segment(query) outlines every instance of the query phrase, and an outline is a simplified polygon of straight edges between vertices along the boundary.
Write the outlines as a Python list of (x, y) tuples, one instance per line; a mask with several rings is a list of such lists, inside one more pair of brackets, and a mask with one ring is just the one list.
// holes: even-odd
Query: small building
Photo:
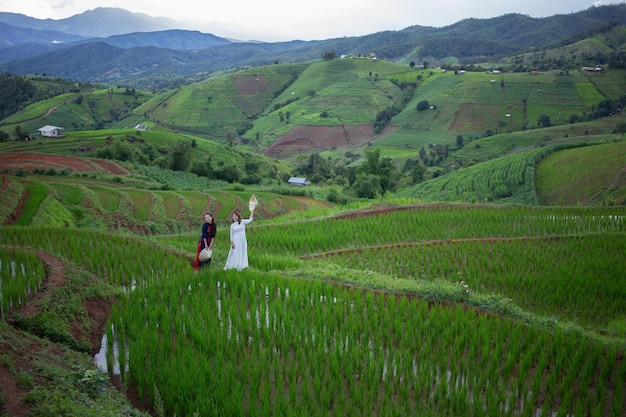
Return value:
[(43, 127), (38, 129), (38, 131), (42, 136), (47, 137), (57, 138), (59, 137), (63, 137), (66, 135), (63, 135), (61, 131), (65, 129), (63, 128), (50, 125), (47, 125)]
[(288, 180), (288, 184), (295, 186), (301, 187), (302, 186), (306, 186), (310, 185), (310, 183), (306, 178), (296, 177), (292, 177)]
[(139, 125), (135, 126), (135, 130), (140, 131), (147, 131), (148, 129), (148, 127), (147, 126), (142, 124), (137, 124)]

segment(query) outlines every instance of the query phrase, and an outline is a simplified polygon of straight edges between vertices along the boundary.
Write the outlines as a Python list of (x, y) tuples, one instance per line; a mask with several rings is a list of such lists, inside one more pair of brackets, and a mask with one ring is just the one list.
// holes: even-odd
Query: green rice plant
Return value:
[[(69, 231), (58, 228), (43, 228), (31, 229), (15, 227), (11, 228), (0, 228), (0, 242), (23, 246), (31, 246), (68, 259), (91, 272), (107, 277), (113, 282), (129, 288), (133, 286), (142, 286), (177, 276), (179, 273), (190, 270), (191, 266), (187, 260), (173, 253), (164, 254), (159, 251), (154, 251), (154, 246), (148, 243), (128, 237), (114, 235), (109, 233), (87, 230), (75, 230)], [(120, 259), (134, 259), (134, 262), (120, 262)], [(47, 236), (43, 240), (39, 236)]]
[(0, 205), (0, 224), (5, 224), (11, 215), (14, 213), (18, 206), (19, 200), (23, 194), (25, 189), (18, 181), (6, 177), (2, 177), (3, 181), (6, 181), (6, 185), (0, 191), (0, 199), (2, 202)]
[(34, 253), (27, 251), (16, 250), (0, 248), (0, 317), (4, 320), (6, 314), (10, 308), (25, 304), (28, 297), (37, 293), (45, 277), (45, 269), (43, 264)]
[(149, 214), (153, 205), (153, 195), (149, 192), (143, 190), (133, 189), (125, 189), (124, 192), (130, 200), (132, 208), (132, 211), (134, 218), (140, 221), (147, 221), (149, 218)]
[(115, 189), (110, 187), (96, 186), (92, 186), (91, 189), (95, 194), (100, 206), (105, 210), (109, 212), (113, 212), (117, 211), (120, 204), (120, 196), (119, 192)]
[[(591, 147), (569, 149), (554, 153), (544, 158), (538, 166), (536, 182), (538, 189), (539, 200), (542, 204), (559, 205), (575, 205), (583, 203), (588, 204), (585, 196), (599, 196), (621, 166), (621, 160), (620, 155), (626, 147), (625, 143), (610, 143)], [(586, 176), (581, 175), (580, 170), (565, 168), (579, 166), (583, 164), (591, 169)]]
[(52, 186), (58, 194), (60, 199), (67, 205), (76, 205), (80, 204), (82, 200), (83, 194), (80, 188), (70, 184), (62, 183), (55, 183), (57, 184), (52, 184)]
[[(595, 393), (583, 394), (579, 398), (567, 397), (558, 386), (560, 378), (551, 377), (544, 370), (557, 365), (552, 356), (557, 349), (578, 349), (572, 342), (561, 345), (546, 332), (525, 327), (526, 336), (541, 343), (521, 343), (522, 325), (484, 318), (478, 321), (455, 308), (433, 306), (428, 310), (422, 301), (379, 296), (367, 302), (361, 300), (360, 292), (304, 281), (285, 280), (276, 276), (249, 272), (245, 281), (234, 274), (216, 272), (201, 288), (213, 287), (219, 291), (197, 291), (198, 276), (188, 276), (191, 291), (178, 291), (176, 283), (166, 283), (157, 290), (145, 286), (137, 296), (130, 294), (129, 299), (146, 314), (149, 306), (185, 305), (194, 307), (171, 310), (157, 320), (160, 328), (169, 329), (168, 321), (180, 314), (185, 317), (187, 329), (202, 327), (207, 334), (220, 335), (205, 346), (200, 340), (187, 354), (194, 358), (194, 367), (203, 366), (198, 360), (205, 357), (213, 364), (212, 355), (227, 373), (211, 382), (211, 392), (229, 392), (218, 387), (222, 378), (225, 389), (239, 373), (255, 364), (267, 364), (247, 374), (246, 381), (254, 376), (259, 382), (248, 382), (242, 392), (259, 392), (259, 409), (268, 410), (279, 401), (286, 403), (279, 405), (299, 413), (306, 413), (311, 401), (316, 401), (315, 411), (328, 410), (329, 403), (344, 404), (362, 415), (367, 412), (363, 407), (375, 412), (415, 409), (424, 395), (432, 396), (431, 409), (445, 414), (467, 406), (470, 413), (480, 414), (484, 403), (486, 415), (501, 413), (510, 414), (522, 404), (525, 410), (549, 409), (551, 400), (572, 401), (573, 409), (581, 401), (593, 401)], [(170, 356), (172, 349), (182, 354), (190, 347), (181, 339), (157, 338), (156, 346), (148, 347), (140, 343), (145, 332), (161, 331), (140, 321), (135, 328), (131, 317), (142, 316), (122, 305), (113, 316), (129, 342), (131, 369), (139, 372), (137, 379), (148, 381), (154, 379), (142, 376), (154, 372), (170, 372), (166, 361), (155, 367), (146, 362), (143, 352), (135, 363), (133, 349), (149, 349), (155, 361), (160, 350)], [(411, 375), (417, 375), (424, 391), (408, 397), (409, 404), (393, 401), (394, 396), (407, 391), (407, 384), (414, 384)], [(524, 379), (505, 368), (530, 360), (536, 363), (535, 372)], [(275, 395), (271, 386), (295, 379), (300, 381), (301, 390), (293, 391), (281, 388)], [(485, 364), (478, 366), (469, 365), (476, 359), (469, 355), (476, 343), (484, 353)], [(183, 414), (198, 407), (195, 397), (186, 397), (189, 405), (178, 404), (172, 408)], [(535, 394), (544, 387), (548, 389), (549, 397), (540, 405)], [(438, 345), (451, 347), (444, 349), (428, 347), (429, 335), (437, 335)], [(167, 385), (168, 391), (182, 389), (188, 382), (176, 381), (176, 385)], [(405, 328), (423, 336), (412, 338), (404, 338)], [(466, 378), (459, 369), (471, 369), (476, 378)], [(195, 381), (195, 388), (201, 398), (204, 384)], [(619, 376), (612, 371), (603, 375), (612, 381)], [(258, 345), (240, 349), (241, 340)], [(516, 385), (533, 393), (509, 391)], [(357, 397), (370, 399), (359, 409)], [(362, 375), (362, 392), (357, 387), (361, 382), (354, 379), (355, 375)], [(181, 362), (171, 368), (178, 374)], [(591, 366), (593, 376), (600, 370)], [(474, 401), (467, 403), (471, 391)], [(477, 322), (484, 331), (477, 332)], [(259, 334), (260, 338), (245, 336)], [(359, 372), (360, 364), (367, 365)]]
[(48, 194), (48, 189), (45, 184), (38, 182), (28, 182), (23, 184), (24, 188), (28, 191), (29, 197), (24, 206), (21, 215), (14, 224), (18, 226), (24, 226), (29, 225), (31, 221), (36, 214), (41, 204)]
[[(197, 218), (201, 218), (205, 210), (207, 210), (216, 216), (218, 207), (213, 199), (209, 196), (203, 193), (194, 192), (186, 191), (177, 191), (178, 195), (182, 196), (183, 200), (188, 202), (192, 216), (197, 216)], [(173, 213), (174, 206), (173, 208), (172, 206), (168, 213)], [(171, 203), (168, 203), (173, 206), (173, 197)], [(177, 212), (179, 207), (176, 207)]]

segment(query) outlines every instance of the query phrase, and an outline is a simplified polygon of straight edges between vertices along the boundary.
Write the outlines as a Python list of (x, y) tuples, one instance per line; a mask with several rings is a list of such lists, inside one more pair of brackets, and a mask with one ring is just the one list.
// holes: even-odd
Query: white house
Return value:
[(65, 128), (48, 125), (38, 129), (38, 131), (42, 136), (47, 137), (61, 137), (65, 136), (60, 132)]
[(306, 186), (310, 185), (310, 183), (306, 178), (296, 177), (291, 177), (288, 181), (289, 184), (295, 186)]

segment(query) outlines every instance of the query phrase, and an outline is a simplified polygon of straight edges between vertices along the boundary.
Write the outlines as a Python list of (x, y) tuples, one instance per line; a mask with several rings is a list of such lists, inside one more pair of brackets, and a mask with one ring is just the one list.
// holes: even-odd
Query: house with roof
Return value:
[(65, 129), (63, 128), (50, 125), (46, 125), (46, 126), (39, 128), (38, 131), (42, 136), (55, 138), (56, 137), (64, 137), (63, 133), (61, 131)]
[(310, 183), (306, 178), (298, 177), (292, 177), (288, 180), (288, 184), (295, 186), (301, 187), (302, 186), (306, 186), (310, 185)]

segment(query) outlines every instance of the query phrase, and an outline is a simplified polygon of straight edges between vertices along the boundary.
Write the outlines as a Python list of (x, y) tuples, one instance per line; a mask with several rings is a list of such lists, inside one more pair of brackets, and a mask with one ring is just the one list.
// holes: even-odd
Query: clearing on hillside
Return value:
[(36, 169), (47, 169), (61, 170), (65, 169), (72, 172), (104, 172), (108, 174), (119, 175), (126, 175), (130, 173), (126, 168), (112, 161), (92, 158), (80, 158), (68, 156), (32, 153), (13, 152), (9, 153), (0, 153), (0, 165), (6, 170), (16, 170), (21, 168), (27, 171), (31, 172)]
[[(381, 137), (375, 133), (372, 124), (362, 124), (364, 125), (340, 126), (307, 126), (301, 125), (296, 127), (287, 133), (277, 138), (268, 148), (266, 152), (269, 156), (280, 158), (288, 157), (305, 152), (318, 152), (324, 150), (335, 148), (355, 148), (373, 141)], [(392, 129), (387, 129), (385, 133), (391, 133)]]

